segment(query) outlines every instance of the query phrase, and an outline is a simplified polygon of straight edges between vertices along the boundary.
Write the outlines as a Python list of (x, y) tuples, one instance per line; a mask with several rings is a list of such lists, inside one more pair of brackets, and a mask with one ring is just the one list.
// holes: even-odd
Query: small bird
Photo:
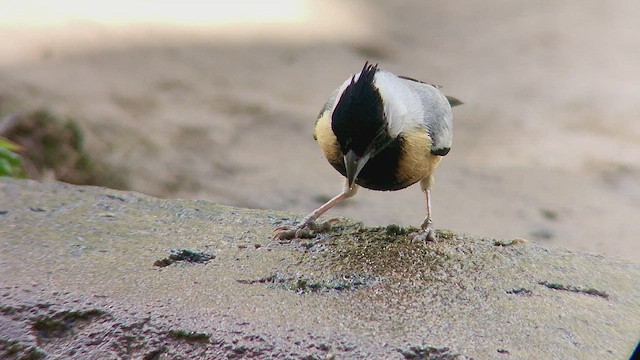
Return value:
[(296, 226), (283, 226), (276, 228), (274, 239), (290, 239), (304, 236), (305, 232), (328, 230), (331, 221), (320, 224), (315, 223), (316, 219), (333, 207), (356, 194), (359, 186), (374, 190), (391, 191), (403, 189), (418, 182), (426, 197), (426, 215), (419, 232), (411, 235), (412, 239), (434, 240), (432, 224), (430, 191), (433, 184), (433, 173), (444, 155), (448, 154), (452, 145), (452, 106), (463, 104), (460, 100), (444, 95), (436, 86), (386, 71), (366, 62), (362, 70), (348, 79), (334, 91), (320, 112), (315, 124), (314, 136), (328, 161), (345, 179), (343, 191), (307, 216)]

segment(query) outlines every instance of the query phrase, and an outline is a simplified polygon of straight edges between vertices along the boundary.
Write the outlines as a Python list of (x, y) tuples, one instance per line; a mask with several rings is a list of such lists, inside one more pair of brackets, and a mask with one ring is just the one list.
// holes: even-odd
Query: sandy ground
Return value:
[[(131, 189), (158, 196), (200, 199), (247, 207), (281, 209), (307, 213), (340, 190), (342, 180), (322, 156), (311, 136), (314, 119), (329, 94), (350, 74), (359, 70), (366, 59), (379, 63), (384, 69), (445, 86), (444, 91), (466, 102), (454, 111), (455, 145), (438, 170), (433, 197), (435, 226), (500, 238), (520, 237), (574, 249), (640, 259), (640, 93), (640, 2), (630, 1), (613, 2), (593, 0), (518, 2), (505, 1), (403, 2), (274, 1), (268, 9), (244, 0), (237, 9), (216, 1), (205, 9), (189, 1), (174, 9), (169, 2), (111, 2), (88, 6), (84, 2), (62, 1), (53, 8), (42, 1), (0, 2), (0, 95), (18, 111), (44, 107), (77, 120), (87, 132), (87, 145), (92, 154), (128, 175)], [(361, 191), (354, 200), (330, 213), (375, 224), (419, 225), (424, 215), (423, 198), (417, 185), (395, 193)]]

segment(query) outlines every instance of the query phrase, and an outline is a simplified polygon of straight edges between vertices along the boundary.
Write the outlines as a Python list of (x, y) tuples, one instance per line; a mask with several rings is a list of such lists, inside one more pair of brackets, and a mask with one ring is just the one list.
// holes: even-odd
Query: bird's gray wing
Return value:
[(429, 83), (406, 76), (404, 76), (398, 75), (398, 77), (402, 79), (411, 81), (419, 83), (424, 84), (430, 85), (437, 88), (438, 89), (442, 88), (442, 86)]
[[(423, 84), (430, 85), (436, 88), (436, 89), (440, 89), (444, 87), (443, 86), (434, 84), (432, 84), (415, 79), (410, 77), (404, 76), (397, 76), (400, 78), (406, 80)], [(452, 107), (458, 106), (463, 104), (465, 103), (455, 97), (447, 95), (445, 95), (451, 107)]]
[(447, 97), (440, 91), (438, 86), (406, 77), (401, 76), (408, 86), (412, 89), (419, 99), (424, 109), (421, 122), (426, 128), (432, 141), (431, 154), (442, 156), (448, 154), (452, 145), (453, 134), (453, 130), (451, 106), (462, 104), (458, 99)]

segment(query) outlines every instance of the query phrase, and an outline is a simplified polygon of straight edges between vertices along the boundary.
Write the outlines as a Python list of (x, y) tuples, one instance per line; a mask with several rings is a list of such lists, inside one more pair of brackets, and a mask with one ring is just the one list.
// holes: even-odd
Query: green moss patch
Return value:
[(601, 297), (605, 299), (609, 299), (609, 295), (605, 292), (593, 288), (573, 286), (574, 285), (567, 285), (545, 281), (542, 281), (538, 283), (550, 289), (567, 291), (577, 293), (581, 293), (589, 295)]
[(126, 181), (120, 172), (111, 169), (103, 164), (98, 164), (93, 161), (85, 149), (83, 131), (74, 119), (61, 118), (46, 110), (38, 110), (33, 112), (17, 115), (17, 119), (6, 132), (5, 137), (19, 146), (23, 169), (28, 178), (40, 180), (51, 174), (59, 181), (81, 185), (98, 185), (122, 189), (127, 188)]
[(405, 359), (414, 360), (425, 360), (429, 359), (436, 360), (446, 360), (463, 359), (459, 354), (452, 353), (449, 348), (438, 348), (430, 346), (411, 346), (405, 349), (397, 349), (400, 353)]
[(56, 338), (65, 336), (78, 323), (84, 321), (89, 321), (96, 317), (99, 317), (105, 315), (105, 311), (98, 309), (91, 309), (84, 311), (65, 311), (57, 313), (52, 316), (45, 316), (34, 319), (32, 326), (37, 333), (39, 337), (44, 339), (49, 338)]
[(236, 281), (243, 284), (265, 284), (271, 287), (293, 291), (299, 293), (307, 293), (350, 290), (365, 286), (370, 286), (376, 283), (377, 279), (369, 275), (339, 274), (331, 276), (321, 277), (315, 277), (308, 275), (300, 275), (294, 276), (279, 274), (273, 274), (266, 277), (255, 279), (241, 279)]
[(411, 241), (408, 235), (419, 230), (413, 227), (404, 228), (396, 225), (390, 225), (386, 227), (367, 227), (361, 224), (353, 224), (342, 228), (333, 230), (323, 242), (327, 250), (325, 257), (327, 264), (336, 271), (345, 273), (368, 274), (374, 277), (381, 277), (398, 276), (416, 278), (426, 281), (434, 281), (438, 278), (437, 274), (443, 269), (443, 265), (457, 256), (451, 249), (455, 246), (454, 234), (448, 231), (436, 231), (438, 241), (425, 243), (421, 241)]
[(190, 331), (179, 329), (173, 329), (169, 331), (169, 335), (175, 339), (179, 339), (187, 341), (202, 342), (209, 342), (210, 336), (209, 334), (201, 332)]
[(215, 259), (215, 255), (191, 249), (170, 249), (171, 254), (166, 258), (160, 259), (155, 261), (153, 265), (159, 267), (165, 267), (173, 264), (177, 262), (188, 263), (206, 263), (211, 260)]

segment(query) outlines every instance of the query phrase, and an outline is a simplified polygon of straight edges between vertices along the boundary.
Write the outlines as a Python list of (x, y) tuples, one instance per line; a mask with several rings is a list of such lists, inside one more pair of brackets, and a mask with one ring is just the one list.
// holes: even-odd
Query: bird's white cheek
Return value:
[(409, 115), (410, 115), (406, 110), (400, 107), (396, 106), (385, 111), (385, 116), (387, 120), (387, 126), (390, 136), (395, 137), (402, 133), (407, 126), (413, 124)]

